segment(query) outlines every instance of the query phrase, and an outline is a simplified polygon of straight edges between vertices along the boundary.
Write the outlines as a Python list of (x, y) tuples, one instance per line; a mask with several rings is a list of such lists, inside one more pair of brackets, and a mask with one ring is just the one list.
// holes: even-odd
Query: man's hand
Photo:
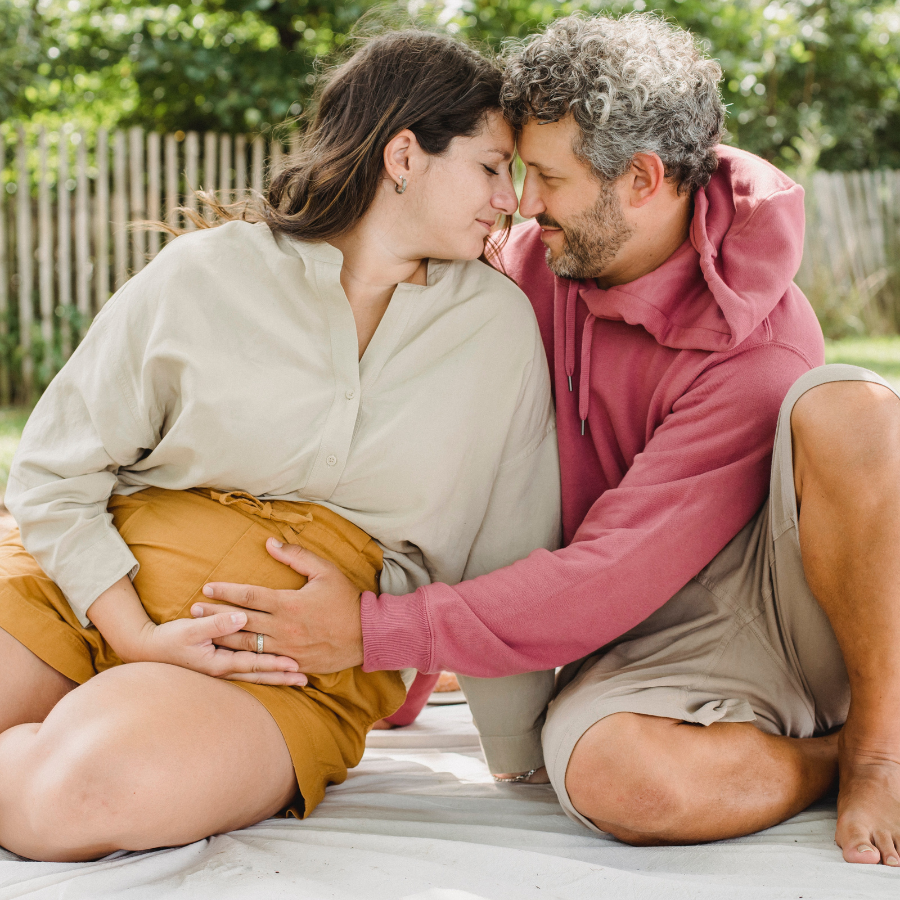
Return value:
[[(216, 639), (216, 645), (234, 650), (256, 650), (256, 634), (263, 634), (266, 652), (295, 659), (303, 673), (328, 674), (361, 665), (363, 661), (363, 642), (360, 614), (361, 593), (335, 565), (298, 546), (283, 544), (271, 537), (266, 544), (268, 552), (276, 559), (308, 578), (308, 584), (298, 590), (275, 590), (254, 586), (211, 582), (202, 589), (206, 596), (246, 611), (248, 620), (243, 631)], [(191, 608), (192, 615), (200, 617), (222, 613), (222, 607), (216, 604), (196, 603)]]

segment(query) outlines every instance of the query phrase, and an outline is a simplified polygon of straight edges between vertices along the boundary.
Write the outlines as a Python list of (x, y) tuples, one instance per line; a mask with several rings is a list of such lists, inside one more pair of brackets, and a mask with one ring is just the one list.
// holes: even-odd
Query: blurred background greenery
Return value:
[(166, 4), (124, 0), (0, 0), (0, 121), (23, 120), (54, 126), (63, 121), (86, 127), (142, 126), (155, 131), (259, 132), (300, 112), (310, 95), (315, 59), (338, 50), (357, 21), (376, 7), (442, 25), (486, 47), (499, 48), (505, 38), (526, 35), (554, 18), (577, 10), (616, 13), (655, 9), (702, 37), (723, 65), (732, 141), (780, 165), (797, 170), (900, 168), (900, 3), (859, 0), (621, 0), (552, 3), (545, 0), (414, 0), (392, 7), (361, 0), (178, 0)]
[[(52, 155), (58, 133), (73, 141), (78, 130), (141, 128), (147, 132), (174, 133), (181, 142), (188, 131), (270, 137), (273, 128), (302, 112), (311, 97), (317, 67), (339, 54), (359, 22), (437, 25), (472, 41), (485, 50), (499, 51), (506, 39), (525, 36), (557, 17), (579, 10), (612, 14), (654, 10), (696, 33), (723, 66), (730, 141), (784, 168), (806, 185), (808, 204), (807, 252), (798, 279), (813, 302), (828, 337), (827, 359), (872, 367), (900, 387), (900, 337), (890, 336), (900, 330), (900, 0), (588, 0), (582, 3), (539, 0), (419, 0), (390, 4), (359, 0), (173, 0), (167, 4), (133, 0), (0, 0), (0, 135), (12, 147), (18, 125), (50, 133)], [(0, 410), (0, 491), (28, 410)], [(11, 158), (4, 177), (11, 204), (16, 187)]]

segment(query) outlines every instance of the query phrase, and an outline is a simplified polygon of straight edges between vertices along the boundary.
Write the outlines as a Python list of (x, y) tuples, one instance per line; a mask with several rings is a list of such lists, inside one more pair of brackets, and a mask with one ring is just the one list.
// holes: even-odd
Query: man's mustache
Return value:
[(558, 222), (551, 217), (545, 214), (538, 214), (535, 218), (535, 220), (541, 227), (546, 228), (564, 229)]

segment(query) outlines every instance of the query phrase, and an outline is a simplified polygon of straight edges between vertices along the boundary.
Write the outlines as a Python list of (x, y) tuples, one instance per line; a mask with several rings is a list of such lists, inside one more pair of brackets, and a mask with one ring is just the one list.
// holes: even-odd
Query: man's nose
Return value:
[(519, 203), (519, 213), (524, 218), (532, 218), (540, 214), (547, 209), (541, 198), (539, 192), (535, 187), (533, 179), (526, 174), (521, 197)]

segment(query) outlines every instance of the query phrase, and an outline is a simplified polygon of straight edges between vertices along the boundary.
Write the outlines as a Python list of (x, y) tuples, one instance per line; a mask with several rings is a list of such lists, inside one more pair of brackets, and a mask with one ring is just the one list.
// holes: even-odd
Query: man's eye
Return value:
[(484, 169), (490, 174), (495, 176), (499, 174), (495, 169), (493, 169), (487, 165), (486, 164), (482, 164)]

